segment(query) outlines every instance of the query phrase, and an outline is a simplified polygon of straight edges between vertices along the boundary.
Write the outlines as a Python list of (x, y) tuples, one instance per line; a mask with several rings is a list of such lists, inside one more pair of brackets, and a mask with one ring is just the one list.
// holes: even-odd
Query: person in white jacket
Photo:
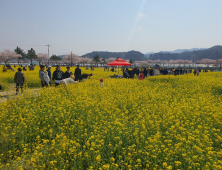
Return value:
[(43, 70), (45, 70), (45, 66), (43, 65), (42, 65), (40, 67), (39, 73), (39, 77), (41, 80), (42, 87), (47, 87), (49, 83), (49, 79), (48, 74)]
[(63, 84), (67, 86), (68, 85), (72, 83), (77, 83), (80, 81), (75, 81), (73, 80), (74, 78), (73, 74), (72, 76), (71, 74), (70, 78), (66, 78), (62, 80), (61, 80), (60, 84)]

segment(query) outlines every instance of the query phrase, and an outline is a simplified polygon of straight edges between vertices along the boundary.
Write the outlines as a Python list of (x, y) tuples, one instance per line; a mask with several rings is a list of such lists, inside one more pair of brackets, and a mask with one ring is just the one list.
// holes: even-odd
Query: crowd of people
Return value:
[[(54, 82), (55, 86), (64, 85), (68, 85), (72, 83), (77, 83), (92, 76), (92, 74), (81, 74), (81, 70), (79, 67), (79, 65), (78, 64), (76, 70), (75, 68), (74, 76), (73, 74), (70, 70), (70, 68), (68, 65), (66, 72), (61, 71), (61, 67), (59, 66), (60, 65), (56, 66), (56, 70), (55, 70), (52, 75), (51, 70), (51, 66), (48, 66), (46, 72), (45, 70), (45, 66), (41, 64), (39, 72), (39, 77), (41, 82), (41, 86), (43, 87), (47, 87), (52, 84), (52, 80)], [(23, 72), (22, 73), (22, 68), (19, 67), (18, 70), (19, 71), (15, 73), (14, 77), (14, 81), (16, 84), (16, 94), (20, 93), (19, 92), (19, 87), (21, 88), (21, 92), (23, 92), (23, 86), (25, 82), (25, 76)], [(101, 83), (101, 80), (100, 81)]]
[(63, 84), (67, 85), (73, 83), (77, 83), (83, 80), (83, 79), (87, 79), (87, 78), (92, 76), (92, 74), (81, 74), (81, 70), (79, 67), (79, 65), (78, 64), (76, 70), (75, 68), (74, 76), (73, 74), (70, 70), (70, 66), (66, 67), (67, 69), (68, 70), (64, 73), (65, 72), (61, 71), (61, 67), (58, 65), (57, 67), (56, 65), (56, 70), (55, 70), (52, 75), (51, 70), (51, 66), (48, 66), (48, 68), (45, 73), (45, 66), (43, 65), (40, 66), (39, 77), (41, 80), (42, 87), (45, 87), (52, 83), (51, 82), (52, 80), (55, 84), (55, 86), (57, 86), (61, 84)]
[(141, 80), (142, 78), (142, 80), (147, 77), (152, 76), (160, 75), (160, 70), (158, 69), (147, 69), (145, 68), (141, 70), (138, 69), (140, 68), (134, 68), (131, 70), (127, 68), (125, 69), (123, 69), (123, 77), (126, 78), (134, 78), (136, 75), (136, 78)]
[[(177, 75), (181, 75), (185, 74), (192, 73), (192, 69), (186, 69), (178, 68), (174, 69), (160, 68), (155, 68), (157, 69), (152, 68), (146, 69), (148, 68), (143, 68), (140, 70), (139, 68), (135, 68), (131, 69), (126, 68), (122, 70), (123, 72), (123, 77), (126, 78), (134, 78), (136, 76), (137, 79), (143, 79), (150, 76), (156, 76), (161, 74), (162, 75), (167, 75), (171, 74), (176, 76)], [(194, 69), (193, 73), (195, 74), (193, 75), (199, 75), (199, 73), (203, 70), (199, 69)], [(207, 72), (208, 71), (204, 69), (203, 72)]]
[[(61, 71), (61, 67), (58, 65), (53, 73), (51, 73), (51, 66), (48, 66), (46, 72), (45, 70), (45, 66), (41, 64), (39, 72), (39, 76), (41, 83), (42, 87), (47, 87), (47, 86), (52, 84), (52, 80), (54, 82), (55, 86), (59, 86), (60, 84), (67, 85), (71, 84), (72, 83), (77, 83), (82, 81), (82, 80), (92, 76), (92, 74), (82, 74), (82, 73), (80, 68), (78, 64), (77, 67), (74, 72), (74, 74), (70, 71), (70, 67), (66, 66), (67, 70), (66, 72)], [(139, 68), (127, 69), (129, 68), (124, 68), (122, 69), (123, 73), (122, 77), (125, 78), (130, 78), (134, 79), (135, 77), (140, 80), (142, 80), (147, 77), (152, 76), (156, 76), (162, 74), (162, 75), (166, 75), (170, 74), (177, 75), (192, 73), (193, 71), (193, 74), (198, 76), (201, 71), (206, 72), (207, 72), (207, 70), (195, 69), (194, 70), (190, 69), (186, 69), (178, 68), (174, 69), (160, 68), (156, 69), (152, 68), (143, 68), (140, 70)], [(16, 93), (17, 95), (19, 91), (19, 87), (21, 88), (21, 92), (23, 92), (23, 87), (25, 80), (25, 76), (23, 72), (22, 73), (22, 68), (18, 68), (18, 72), (16, 72), (14, 77), (14, 81), (16, 84)], [(112, 67), (110, 71), (116, 72), (117, 71), (115, 67)], [(104, 67), (104, 71), (109, 71), (109, 69), (109, 67)], [(103, 86), (103, 79), (100, 79), (100, 85)], [(34, 66), (30, 66), (32, 67), (30, 70), (34, 69)], [(11, 68), (12, 67), (6, 66), (3, 67)], [(94, 70), (93, 66), (90, 70)], [(26, 71), (24, 68), (23, 66), (23, 70)]]
[[(16, 68), (16, 65), (14, 65), (14, 68), (9, 64), (7, 64), (3, 66), (3, 72), (7, 72), (5, 71), (9, 70), (16, 71), (13, 69)], [(32, 65), (26, 66), (28, 65), (22, 66), (24, 65), (20, 65), (19, 64), (20, 68), (22, 68), (23, 71), (27, 71), (27, 68), (29, 68), (29, 70), (34, 70), (35, 66), (31, 64)]]

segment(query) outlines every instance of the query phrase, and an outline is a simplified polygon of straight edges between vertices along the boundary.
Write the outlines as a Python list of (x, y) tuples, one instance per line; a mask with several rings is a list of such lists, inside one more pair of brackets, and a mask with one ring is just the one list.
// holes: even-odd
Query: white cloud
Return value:
[(147, 15), (142, 13), (139, 13), (138, 16), (139, 18), (143, 18), (147, 17)]
[(142, 26), (141, 26), (137, 28), (139, 29), (137, 30), (142, 31), (144, 27)]

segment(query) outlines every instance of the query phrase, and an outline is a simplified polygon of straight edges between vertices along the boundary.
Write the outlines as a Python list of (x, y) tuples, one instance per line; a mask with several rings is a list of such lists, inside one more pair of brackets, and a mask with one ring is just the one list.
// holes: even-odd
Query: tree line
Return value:
[(8, 49), (4, 49), (1, 53), (0, 51), (0, 62), (4, 62), (6, 64), (15, 60), (17, 60), (18, 65), (19, 64), (23, 63), (27, 63), (31, 62), (32, 65), (34, 60), (39, 62), (39, 65), (44, 64), (53, 64), (51, 63), (58, 64), (62, 64), (64, 63), (69, 65), (78, 64), (83, 64), (83, 65), (88, 63), (91, 64), (106, 64), (110, 62), (115, 60), (115, 58), (110, 58), (106, 59), (100, 58), (101, 57), (97, 54), (94, 55), (92, 59), (86, 56), (83, 56), (79, 57), (78, 55), (74, 54), (67, 55), (62, 58), (58, 56), (53, 54), (51, 57), (47, 54), (41, 53), (36, 53), (36, 51), (32, 48), (26, 52), (22, 49), (20, 47), (16, 47), (16, 49), (14, 49), (14, 51)]
[(50, 60), (57, 61), (61, 60), (61, 58), (56, 56), (57, 55), (53, 55), (50, 57), (49, 58), (48, 54), (40, 53), (36, 53), (36, 51), (32, 48), (26, 52), (22, 49), (19, 47), (15, 47), (17, 48), (13, 50), (15, 51), (12, 51), (8, 49), (4, 49), (3, 52), (0, 52), (0, 62), (8, 63), (8, 62), (13, 60), (17, 60), (18, 64), (22, 64), (20, 63), (24, 62), (26, 63), (30, 61), (32, 65), (34, 60), (39, 62), (39, 64), (40, 64), (46, 60)]

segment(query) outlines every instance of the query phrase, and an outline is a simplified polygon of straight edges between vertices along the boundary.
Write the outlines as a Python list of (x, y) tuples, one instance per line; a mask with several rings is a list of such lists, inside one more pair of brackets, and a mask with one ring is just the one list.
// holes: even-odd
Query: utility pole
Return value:
[(71, 52), (71, 68), (72, 66), (72, 50)]
[[(44, 46), (48, 46), (48, 56), (50, 57), (49, 54), (49, 46), (50, 46), (52, 45), (49, 45), (49, 42), (48, 45), (46, 45)], [(49, 62), (50, 58), (48, 60), (48, 64), (49, 66)]]

